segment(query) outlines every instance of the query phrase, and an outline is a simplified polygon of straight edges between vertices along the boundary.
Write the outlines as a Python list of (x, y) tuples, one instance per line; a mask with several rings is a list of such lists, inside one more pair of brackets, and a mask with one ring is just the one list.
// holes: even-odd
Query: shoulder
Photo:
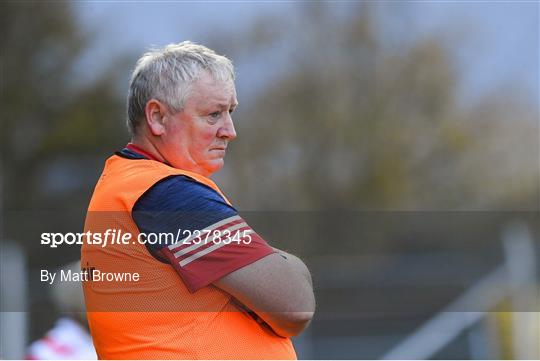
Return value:
[(134, 206), (132, 216), (141, 231), (172, 230), (180, 228), (188, 230), (201, 229), (207, 226), (238, 214), (237, 210), (225, 201), (223, 197), (212, 188), (189, 177), (179, 175), (166, 178), (156, 184), (141, 196)]
[(158, 211), (204, 210), (212, 205), (228, 205), (224, 198), (220, 194), (210, 187), (187, 176), (179, 175), (174, 175), (165, 178), (158, 182), (149, 189), (140, 197), (133, 210)]

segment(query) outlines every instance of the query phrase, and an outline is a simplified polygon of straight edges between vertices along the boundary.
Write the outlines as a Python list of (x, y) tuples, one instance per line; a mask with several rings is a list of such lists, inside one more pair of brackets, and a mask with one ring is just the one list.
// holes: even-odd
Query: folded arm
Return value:
[(298, 257), (277, 249), (273, 249), (278, 253), (271, 254), (251, 264), (233, 272), (213, 283), (218, 287), (230, 294), (248, 308), (253, 311), (273, 329), (276, 334), (285, 337), (291, 337), (300, 334), (307, 326), (313, 317), (315, 309), (315, 301), (311, 277), (308, 268)]

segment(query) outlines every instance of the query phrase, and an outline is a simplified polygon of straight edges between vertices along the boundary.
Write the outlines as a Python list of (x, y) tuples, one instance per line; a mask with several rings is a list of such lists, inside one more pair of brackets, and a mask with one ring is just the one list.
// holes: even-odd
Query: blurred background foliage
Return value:
[[(382, 31), (380, 8), (361, 3), (351, 6), (346, 14), (337, 14), (328, 3), (301, 4), (300, 18), (262, 17), (237, 33), (214, 32), (207, 43), (240, 63), (247, 58), (263, 58), (260, 71), (272, 74), (253, 94), (239, 94), (241, 105), (235, 119), (240, 136), (230, 149), (225, 169), (217, 177), (239, 208), (254, 210), (329, 209), (410, 210), (537, 209), (538, 163), (538, 128), (535, 105), (519, 97), (518, 84), (511, 84), (465, 106), (457, 101), (459, 75), (449, 53), (455, 45), (441, 39), (438, 34), (417, 40), (408, 46), (390, 46)], [(74, 67), (94, 34), (82, 33), (75, 22), (70, 3), (2, 2), (2, 11), (2, 129), (4, 204), (7, 209), (84, 208), (105, 157), (128, 140), (124, 124), (124, 97), (127, 84), (118, 84), (130, 72), (138, 54), (117, 54), (113, 62), (84, 85), (76, 81)], [(240, 66), (238, 78), (247, 76)]]
[(3, 52), (1, 59), (2, 79), (1, 105), (3, 114), (1, 123), (4, 208), (10, 210), (22, 210), (39, 209), (47, 210), (84, 208), (96, 179), (95, 175), (103, 162), (99, 159), (124, 143), (123, 101), (114, 91), (117, 69), (120, 64), (112, 64), (103, 74), (95, 74), (90, 82), (81, 86), (74, 77), (74, 67), (93, 34), (82, 34), (74, 21), (69, 3), (33, 2), (2, 2), (0, 41)]
[[(242, 44), (257, 44), (255, 49), (284, 49), (277, 74), (254, 100), (241, 105), (237, 119), (240, 136), (229, 155), (227, 184), (242, 206), (251, 209), (460, 210), (538, 210), (538, 127), (535, 106), (519, 97), (518, 84), (511, 84), (468, 105), (460, 104), (457, 93), (460, 78), (450, 52), (459, 46), (442, 39), (439, 33), (418, 40), (409, 46), (391, 47), (383, 34), (377, 30), (386, 26), (377, 23), (376, 9), (368, 4), (358, 4), (350, 8), (348, 14), (337, 19), (330, 4), (309, 4), (294, 23), (265, 18), (253, 25), (255, 31), (246, 31), (248, 41), (243, 41), (241, 33), (232, 37)], [(217, 39), (213, 41), (218, 47), (224, 40)], [(252, 56), (251, 50), (244, 50), (247, 56)]]

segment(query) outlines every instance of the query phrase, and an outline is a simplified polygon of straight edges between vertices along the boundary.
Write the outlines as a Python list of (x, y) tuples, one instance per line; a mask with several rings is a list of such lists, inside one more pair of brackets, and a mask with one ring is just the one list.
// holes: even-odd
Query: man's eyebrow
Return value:
[[(219, 103), (215, 105), (221, 110), (224, 110), (229, 108), (229, 104), (225, 103)], [(238, 105), (238, 103), (234, 103), (230, 105), (230, 108), (233, 109), (237, 107)]]

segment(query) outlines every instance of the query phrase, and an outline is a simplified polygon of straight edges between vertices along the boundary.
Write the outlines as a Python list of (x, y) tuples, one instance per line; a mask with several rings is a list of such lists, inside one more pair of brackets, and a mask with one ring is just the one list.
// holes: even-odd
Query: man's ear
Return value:
[(165, 123), (165, 116), (167, 109), (164, 104), (159, 101), (155, 99), (150, 99), (147, 103), (145, 107), (145, 111), (146, 121), (148, 125), (150, 131), (152, 135), (156, 136), (160, 136), (164, 134), (165, 130), (164, 121)]

